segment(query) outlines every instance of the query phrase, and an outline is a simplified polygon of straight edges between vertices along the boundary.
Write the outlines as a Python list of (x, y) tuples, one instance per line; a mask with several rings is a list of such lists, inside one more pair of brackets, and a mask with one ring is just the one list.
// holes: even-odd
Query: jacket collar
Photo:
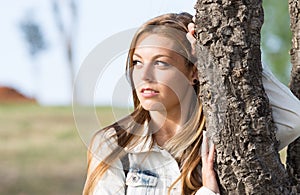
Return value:
[(145, 122), (142, 126), (141, 124), (141, 128), (143, 128), (142, 135), (139, 136), (134, 138), (129, 145), (124, 148), (124, 150), (128, 153), (143, 153), (151, 151), (159, 152), (161, 149), (153, 139), (153, 135), (150, 129), (149, 130), (148, 122)]

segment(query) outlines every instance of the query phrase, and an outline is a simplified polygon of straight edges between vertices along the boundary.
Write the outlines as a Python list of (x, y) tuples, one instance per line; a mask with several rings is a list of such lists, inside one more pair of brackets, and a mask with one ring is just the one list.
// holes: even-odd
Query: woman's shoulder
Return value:
[(113, 144), (111, 145), (117, 144), (117, 140), (118, 138), (116, 133), (122, 129), (124, 129), (123, 130), (128, 128), (129, 126), (130, 121), (130, 117), (127, 116), (122, 119), (97, 131), (94, 134), (91, 140), (90, 147), (94, 148), (106, 143), (107, 144)]
[(117, 139), (116, 136), (116, 131), (113, 124), (111, 125), (106, 127), (99, 130), (94, 133), (92, 138), (89, 144), (88, 152), (89, 158), (89, 170), (93, 170), (98, 166), (101, 161), (106, 161), (110, 154), (111, 154), (117, 149), (118, 145)]
[(103, 147), (103, 145), (112, 145), (116, 144), (117, 139), (116, 136), (116, 130), (114, 126), (109, 126), (107, 127), (106, 127), (97, 131), (94, 134), (91, 141), (90, 146), (91, 149), (100, 148), (98, 147)]

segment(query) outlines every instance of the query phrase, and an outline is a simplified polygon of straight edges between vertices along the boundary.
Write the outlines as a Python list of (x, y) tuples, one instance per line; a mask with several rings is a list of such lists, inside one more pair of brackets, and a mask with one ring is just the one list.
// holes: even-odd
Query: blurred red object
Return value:
[(35, 102), (37, 101), (33, 98), (30, 98), (25, 96), (15, 89), (10, 87), (0, 86), (0, 102)]

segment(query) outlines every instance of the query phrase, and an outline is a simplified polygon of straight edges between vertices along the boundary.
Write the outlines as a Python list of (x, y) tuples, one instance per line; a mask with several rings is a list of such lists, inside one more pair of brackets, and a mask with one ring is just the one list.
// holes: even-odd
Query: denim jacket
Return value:
[[(119, 159), (112, 163), (111, 166), (97, 184), (94, 190), (94, 195), (122, 195), (126, 194), (131, 195), (164, 195), (168, 194), (168, 190), (173, 183), (180, 175), (180, 170), (176, 161), (169, 152), (155, 144), (151, 146), (151, 139), (146, 139), (138, 143), (135, 147), (124, 148), (128, 154), (129, 162), (129, 171), (126, 177), (124, 172), (122, 163)], [(269, 70), (265, 66), (262, 76), (264, 87), (269, 99), (275, 124), (277, 127), (276, 137), (280, 142), (280, 150), (297, 138), (300, 134), (300, 102), (290, 91), (287, 87), (282, 84), (273, 76)], [(92, 151), (94, 155), (91, 162), (90, 171), (92, 171), (97, 165), (103, 159), (118, 146), (116, 139), (108, 138), (116, 132), (113, 128), (107, 131), (98, 133), (95, 138), (92, 144)], [(197, 191), (196, 195), (214, 195), (215, 193), (204, 187), (202, 187)], [(171, 194), (181, 194), (180, 181), (171, 189)], [(100, 149), (98, 146), (101, 141), (103, 144)], [(148, 130), (144, 127), (146, 132)]]
[[(132, 195), (168, 195), (168, 190), (173, 183), (180, 175), (180, 170), (176, 161), (169, 152), (155, 144), (151, 147), (151, 139), (144, 139), (134, 147), (125, 148), (125, 150), (128, 154), (129, 162), (129, 170), (125, 179), (125, 173), (120, 159), (110, 164), (112, 165), (96, 185), (93, 195), (125, 195), (123, 194)], [(101, 143), (101, 147), (95, 153), (90, 166), (94, 167), (117, 147), (117, 140), (110, 138), (116, 131), (112, 128), (107, 131), (98, 133), (95, 138), (93, 143), (93, 147), (97, 148), (97, 145)], [(207, 188), (201, 187), (195, 195), (214, 195), (216, 194)], [(180, 181), (171, 189), (171, 194), (177, 195), (181, 195), (181, 186)]]

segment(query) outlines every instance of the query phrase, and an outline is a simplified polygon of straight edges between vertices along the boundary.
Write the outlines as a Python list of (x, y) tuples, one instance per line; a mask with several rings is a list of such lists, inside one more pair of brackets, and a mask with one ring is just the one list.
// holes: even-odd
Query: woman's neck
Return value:
[(165, 143), (167, 141), (174, 136), (185, 122), (187, 118), (182, 116), (180, 110), (176, 110), (178, 111), (168, 112), (168, 113), (156, 111), (150, 111), (151, 120), (149, 125), (151, 127), (154, 139), (158, 145), (163, 146)]
[(188, 92), (184, 99), (176, 106), (174, 106), (171, 110), (165, 111), (150, 111), (150, 114), (151, 120), (149, 124), (153, 134), (154, 138), (158, 145), (162, 146), (171, 138), (177, 133), (186, 122), (188, 119), (190, 108), (193, 103), (192, 98), (193, 100), (193, 94), (194, 92), (192, 87)]

